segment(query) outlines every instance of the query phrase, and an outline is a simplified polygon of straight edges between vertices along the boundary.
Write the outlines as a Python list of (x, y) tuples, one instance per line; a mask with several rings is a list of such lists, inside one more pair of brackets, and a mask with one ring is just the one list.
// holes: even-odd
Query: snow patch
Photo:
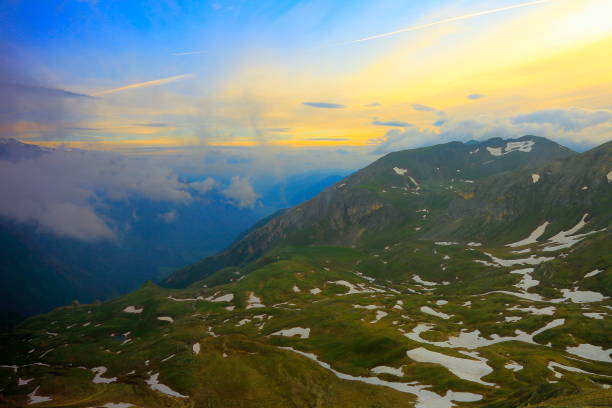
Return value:
[(444, 396), (425, 389), (431, 387), (428, 385), (422, 385), (410, 383), (405, 383), (393, 382), (382, 380), (377, 377), (358, 377), (339, 372), (333, 369), (330, 364), (320, 361), (316, 355), (311, 353), (307, 353), (288, 347), (280, 347), (283, 349), (288, 350), (303, 356), (315, 362), (341, 379), (352, 381), (356, 381), (368, 384), (382, 386), (394, 389), (400, 392), (414, 394), (417, 398), (417, 402), (414, 408), (450, 408), (454, 406), (453, 401), (462, 402), (472, 402), (481, 400), (482, 396), (477, 394), (462, 392), (447, 391)]
[(143, 308), (141, 308), (139, 309), (134, 306), (129, 306), (122, 310), (126, 313), (139, 314), (143, 312)]
[(36, 395), (40, 387), (41, 386), (37, 386), (29, 395), (28, 393), (29, 400), (28, 404), (31, 405), (44, 402), (51, 401), (52, 399), (51, 397), (43, 396)]
[(441, 312), (436, 311), (430, 307), (428, 306), (423, 306), (420, 308), (421, 312), (434, 316), (447, 320), (454, 316), (453, 315), (449, 315)]
[(594, 270), (584, 275), (584, 278), (587, 278), (595, 276), (602, 272), (603, 272), (603, 270), (597, 269)]
[(157, 317), (157, 320), (162, 321), (166, 321), (170, 323), (174, 323), (174, 319), (172, 317), (168, 316), (161, 316)]
[(371, 323), (376, 323), (386, 316), (388, 315), (388, 313), (380, 310), (379, 309), (376, 313), (375, 319), (370, 322)]
[(505, 368), (512, 371), (516, 372), (522, 370), (523, 368), (523, 366), (516, 362), (512, 361), (504, 365)]
[(567, 347), (565, 351), (576, 356), (581, 357), (592, 360), (612, 363), (612, 359), (610, 356), (612, 352), (612, 349), (603, 349), (603, 347), (589, 344), (580, 344), (579, 346), (573, 347)]
[(308, 339), (310, 334), (310, 328), (294, 327), (295, 328), (285, 329), (273, 333), (270, 335), (289, 337), (297, 336), (302, 339)]
[(385, 366), (379, 366), (372, 368), (371, 371), (376, 374), (388, 374), (400, 377), (403, 377), (404, 373), (403, 372), (403, 366), (396, 368)]
[(99, 367), (92, 368), (91, 370), (95, 375), (93, 379), (92, 380), (93, 383), (99, 384), (103, 383), (105, 384), (112, 383), (117, 381), (117, 377), (107, 378), (103, 377), (107, 370), (107, 368), (103, 366), (99, 366)]
[(540, 175), (535, 173), (534, 173), (532, 174), (531, 175), (531, 176), (533, 184), (538, 183), (538, 182), (540, 179)]
[(407, 169), (405, 169), (401, 168), (395, 167), (393, 169), (396, 174), (401, 175), (405, 175), (407, 173)]
[(197, 342), (192, 346), (192, 350), (195, 355), (198, 355), (200, 353), (201, 349), (200, 343), (198, 342)]
[(263, 308), (266, 306), (260, 302), (262, 302), (260, 298), (255, 295), (254, 292), (249, 292), (249, 296), (247, 300), (247, 304), (246, 309), (259, 308)]
[[(439, 364), (443, 366), (459, 378), (489, 386), (494, 386), (495, 384), (484, 381), (480, 378), (493, 372), (493, 368), (486, 363), (486, 359), (479, 357), (475, 360), (454, 357), (444, 354), (428, 350), (422, 347), (420, 347), (406, 352), (407, 356), (413, 360), (418, 362)], [(471, 352), (469, 356), (474, 356)]]
[(547, 227), (550, 223), (546, 221), (535, 229), (528, 237), (522, 240), (506, 245), (508, 247), (516, 247), (528, 245), (532, 244), (537, 242), (537, 239), (543, 235)]
[(145, 381), (151, 389), (155, 390), (167, 395), (179, 398), (188, 398), (188, 396), (179, 393), (173, 390), (169, 387), (158, 382), (159, 373), (155, 374), (151, 375), (149, 379)]

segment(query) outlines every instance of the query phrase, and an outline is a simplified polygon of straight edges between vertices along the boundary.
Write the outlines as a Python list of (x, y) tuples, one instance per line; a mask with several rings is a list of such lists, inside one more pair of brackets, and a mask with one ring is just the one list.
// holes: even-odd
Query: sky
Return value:
[(212, 1), (10, 0), (0, 5), (0, 109), (0, 135), (34, 143), (145, 154), (158, 154), (214, 148), (240, 148), (365, 151), (375, 155), (398, 149), (448, 141), (518, 136), (532, 132), (583, 149), (606, 141), (612, 136), (612, 35), (611, 0), (383, 1)]
[(180, 206), (195, 203), (211, 191), (241, 209), (261, 205), (261, 192), (295, 174), (325, 170), (332, 174), (344, 174), (364, 166), (388, 152), (452, 141), (485, 140), (492, 137), (512, 138), (528, 134), (547, 137), (581, 152), (612, 139), (612, 0), (350, 0), (234, 0), (9, 0), (0, 2), (0, 136), (57, 149), (34, 160), (0, 160), (0, 182), (6, 199), (0, 205), (0, 215), (21, 222), (33, 222), (56, 234), (84, 240), (117, 238), (118, 224), (104, 215), (104, 207), (137, 196), (176, 204), (176, 208), (159, 216), (169, 223), (180, 217)]

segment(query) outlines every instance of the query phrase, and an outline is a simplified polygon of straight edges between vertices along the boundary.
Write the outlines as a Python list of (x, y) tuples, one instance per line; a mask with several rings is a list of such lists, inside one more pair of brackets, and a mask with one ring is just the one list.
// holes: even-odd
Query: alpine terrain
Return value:
[(367, 167), (339, 181), (310, 200), (259, 222), (224, 251), (170, 274), (160, 285), (149, 282), (130, 294), (102, 303), (69, 305), (29, 319), (0, 336), (0, 405), (14, 407), (393, 407), (445, 408), (454, 407), (612, 407), (612, 163), (612, 141), (580, 154), (544, 138), (529, 135), (517, 139), (456, 142), (388, 154)]

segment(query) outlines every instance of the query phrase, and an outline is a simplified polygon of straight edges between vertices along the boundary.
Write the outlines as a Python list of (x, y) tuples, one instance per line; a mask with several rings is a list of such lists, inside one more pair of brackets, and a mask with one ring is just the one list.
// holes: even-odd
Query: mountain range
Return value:
[(544, 138), (528, 135), (520, 138), (450, 143), (392, 153), (337, 182), (305, 202), (260, 220), (225, 250), (172, 273), (158, 285), (148, 282), (130, 294), (102, 303), (69, 305), (29, 319), (0, 337), (0, 402), (7, 406), (94, 407), (388, 407), (449, 408), (455, 406), (496, 408), (612, 406), (612, 320), (609, 316), (612, 292), (612, 141), (580, 154)]

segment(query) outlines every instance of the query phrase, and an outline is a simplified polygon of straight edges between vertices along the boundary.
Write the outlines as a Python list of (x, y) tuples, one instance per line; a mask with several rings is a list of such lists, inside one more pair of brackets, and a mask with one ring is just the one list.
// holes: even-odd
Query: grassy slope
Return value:
[[(0, 368), (2, 399), (7, 406), (27, 406), (27, 395), (40, 385), (38, 395), (51, 395), (53, 400), (36, 406), (71, 407), (100, 406), (108, 402), (129, 402), (141, 407), (338, 407), (375, 407), (414, 406), (414, 395), (360, 382), (342, 380), (310, 360), (279, 347), (288, 347), (315, 354), (341, 373), (367, 377), (374, 366), (404, 367), (404, 378), (382, 373), (379, 378), (397, 382), (417, 381), (442, 396), (449, 390), (482, 394), (482, 401), (464, 405), (485, 407), (550, 406), (586, 406), (612, 402), (612, 393), (602, 387), (612, 384), (612, 364), (572, 358), (564, 349), (584, 342), (610, 349), (612, 321), (607, 315), (609, 300), (583, 305), (569, 302), (555, 303), (555, 316), (537, 315), (522, 311), (508, 311), (511, 306), (543, 308), (552, 304), (522, 300), (506, 294), (481, 295), (492, 290), (514, 291), (520, 276), (507, 273), (514, 268), (492, 267), (476, 263), (476, 259), (488, 259), (484, 251), (505, 259), (521, 257), (504, 248), (474, 248), (463, 245), (441, 246), (431, 242), (402, 240), (383, 248), (370, 250), (326, 247), (280, 247), (245, 267), (227, 269), (184, 290), (170, 290), (147, 284), (132, 294), (101, 304), (62, 308), (24, 322), (16, 331), (1, 337), (0, 363), (22, 365), (41, 361), (51, 366), (22, 366), (15, 375), (12, 369)], [(403, 336), (420, 323), (431, 323), (434, 327), (420, 336), (427, 341), (443, 341), (463, 330), (480, 330), (481, 336), (514, 336), (517, 329), (529, 333), (560, 317), (566, 324), (536, 336), (537, 345), (514, 341), (495, 344), (476, 350), (495, 371), (482, 379), (497, 384), (496, 388), (461, 379), (440, 365), (414, 362), (405, 352), (420, 347), (466, 359), (458, 350), (416, 342)], [(565, 256), (537, 266), (533, 276), (543, 282), (531, 290), (549, 298), (560, 297), (559, 289), (577, 286), (582, 290), (594, 290), (611, 296), (612, 256), (601, 248), (611, 241), (610, 232), (601, 232), (584, 240)], [(171, 398), (150, 389), (145, 382), (151, 373), (160, 372), (160, 382), (191, 398)], [(109, 367), (105, 377), (118, 377), (118, 381), (110, 384), (92, 384), (93, 373), (80, 367)], [(381, 292), (344, 295), (348, 288), (331, 282), (338, 280), (364, 284)], [(591, 375), (561, 371), (564, 377), (558, 379), (547, 367), (549, 360), (597, 374)], [(276, 331), (294, 327), (311, 328), (309, 339), (270, 336)], [(232, 302), (180, 301), (168, 299), (205, 297), (234, 293)], [(428, 291), (413, 280), (414, 273), (429, 281), (450, 283)], [(374, 323), (377, 310), (357, 309), (353, 305), (377, 305), (389, 315)], [(260, 298), (266, 307), (246, 309), (251, 291)], [(421, 312), (422, 305), (453, 316), (446, 320)], [(129, 305), (145, 308), (142, 314), (129, 314), (121, 311)], [(503, 367), (511, 360), (525, 366), (516, 373)], [(606, 314), (605, 320), (597, 320), (583, 316), (586, 311)], [(132, 340), (126, 344), (111, 335), (128, 332)], [(598, 268), (605, 271), (585, 280), (584, 274)], [(26, 385), (17, 386), (17, 378), (35, 378)], [(192, 345), (198, 341), (202, 347), (199, 355), (193, 354)], [(509, 323), (504, 321), (505, 316), (521, 316), (521, 320)], [(158, 316), (172, 316), (174, 323), (156, 320)], [(404, 302), (400, 310), (392, 308), (399, 299)], [(355, 272), (377, 279), (371, 283)], [(449, 301), (444, 305), (435, 305), (436, 299)], [(314, 288), (322, 289), (320, 294), (309, 293)]]

